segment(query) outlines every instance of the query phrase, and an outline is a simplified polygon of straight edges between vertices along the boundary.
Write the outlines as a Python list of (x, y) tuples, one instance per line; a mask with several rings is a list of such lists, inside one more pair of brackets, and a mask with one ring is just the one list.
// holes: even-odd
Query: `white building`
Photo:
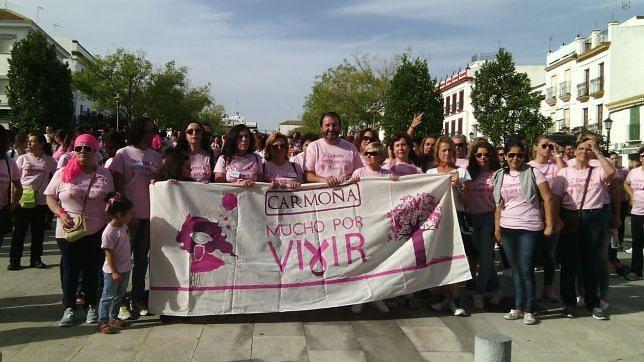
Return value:
[[(0, 9), (0, 124), (6, 125), (10, 118), (11, 113), (6, 94), (6, 88), (8, 84), (8, 79), (7, 74), (9, 66), (8, 62), (12, 48), (14, 43), (23, 39), (32, 31), (42, 31), (45, 35), (49, 43), (54, 45), (59, 60), (67, 64), (73, 72), (80, 71), (86, 62), (93, 60), (93, 56), (86, 50), (75, 40), (58, 40), (53, 38), (32, 20), (18, 13), (8, 9)], [(88, 113), (92, 104), (83, 94), (73, 89), (74, 116), (77, 117), (84, 113)]]
[[(479, 136), (480, 135), (477, 131), (477, 121), (474, 116), (471, 98), (472, 87), (475, 85), (475, 74), (486, 61), (495, 59), (495, 54), (493, 53), (474, 55), (469, 65), (464, 69), (451, 76), (448, 76), (439, 83), (439, 87), (443, 100), (444, 115), (443, 126), (443, 134), (453, 136), (451, 135), (459, 134)], [(532, 84), (532, 89), (541, 92), (544, 86), (544, 71), (542, 65), (517, 65), (515, 71), (526, 73)]]
[(288, 121), (284, 121), (279, 124), (279, 129), (278, 129), (280, 133), (286, 135), (293, 130), (304, 126), (304, 121), (302, 120), (286, 120)]
[(247, 121), (245, 117), (240, 115), (238, 111), (232, 116), (225, 114), (222, 118), (222, 125), (225, 127), (232, 127), (236, 125), (243, 124), (247, 126), (251, 130), (257, 130), (257, 122), (253, 122)]
[(609, 22), (606, 30), (592, 30), (587, 37), (579, 36), (572, 41), (547, 55), (546, 76), (546, 97), (542, 104), (542, 114), (554, 120), (553, 131), (566, 132), (581, 127), (609, 136), (603, 121), (610, 117), (613, 121), (610, 133), (610, 148), (625, 153), (635, 152), (641, 144), (641, 116), (644, 112), (644, 17), (638, 16), (630, 19), (621, 24), (615, 21)]

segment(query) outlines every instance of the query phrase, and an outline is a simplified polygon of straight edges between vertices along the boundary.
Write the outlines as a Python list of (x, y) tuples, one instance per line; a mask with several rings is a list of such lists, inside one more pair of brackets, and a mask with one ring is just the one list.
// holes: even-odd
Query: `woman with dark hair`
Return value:
[(102, 144), (102, 148), (106, 154), (107, 158), (104, 163), (104, 168), (109, 168), (116, 153), (119, 149), (125, 146), (125, 140), (122, 133), (115, 130), (113, 130), (104, 134), (101, 140)]
[(19, 200), (22, 194), (22, 185), (20, 181), (21, 175), (14, 159), (8, 157), (7, 153), (9, 146), (9, 138), (7, 130), (0, 124), (0, 247), (5, 234), (11, 231), (13, 227), (13, 214), (18, 205)]
[(134, 266), (132, 270), (132, 307), (141, 315), (148, 315), (148, 310), (145, 299), (145, 280), (148, 264), (148, 255), (150, 244), (150, 203), (149, 186), (152, 180), (156, 179), (158, 172), (162, 165), (162, 160), (160, 154), (150, 148), (155, 131), (155, 126), (153, 121), (145, 116), (134, 120), (128, 138), (129, 145), (117, 151), (109, 168), (113, 176), (116, 191), (122, 194), (135, 205), (133, 211), (135, 226), (138, 221), (138, 227), (132, 227), (132, 239), (134, 262)]
[(474, 229), (470, 236), (473, 247), (476, 251), (479, 267), (478, 273), (472, 273), (476, 276), (475, 291), (473, 297), (475, 309), (484, 309), (484, 296), (488, 290), (492, 292), (489, 302), (498, 306), (502, 298), (501, 286), (494, 265), (494, 241), (492, 237), (494, 229), (494, 215), (496, 207), (493, 195), (493, 173), (500, 168), (500, 163), (494, 147), (487, 140), (474, 145), (470, 149), (468, 169), (473, 181), (470, 188), (471, 198), (467, 208)]
[(44, 134), (33, 132), (28, 134), (28, 153), (19, 157), (16, 164), (21, 172), (20, 182), (23, 188), (23, 193), (19, 207), (15, 210), (14, 217), (15, 228), (12, 239), (8, 270), (20, 270), (22, 257), (27, 230), (31, 227), (30, 267), (42, 269), (48, 267), (42, 262), (45, 222), (48, 210), (44, 193), (51, 176), (56, 170), (56, 162), (45, 149), (50, 150)]
[(274, 132), (267, 138), (264, 154), (264, 162), (262, 172), (264, 176), (264, 182), (271, 183), (271, 188), (287, 187), (293, 189), (298, 188), (303, 181), (303, 171), (301, 167), (295, 163), (289, 161), (287, 155), (288, 142), (286, 136), (278, 132)]
[[(57, 161), (57, 168), (59, 169), (65, 167), (69, 161), (74, 155), (73, 145), (75, 141), (76, 137), (81, 136), (79, 135), (89, 134), (93, 136), (90, 129), (84, 126), (78, 126), (75, 131), (71, 136), (67, 138), (62, 148), (69, 151), (66, 151), (60, 155)], [(95, 155), (97, 165), (102, 166), (105, 161), (99, 150)]]
[(263, 179), (261, 158), (255, 152), (255, 139), (246, 125), (241, 124), (233, 127), (228, 131), (222, 151), (222, 155), (218, 159), (214, 170), (216, 182), (224, 182), (233, 183), (247, 187), (253, 186), (254, 182)]
[[(541, 239), (541, 235), (551, 236), (553, 232), (553, 222), (552, 197), (548, 183), (541, 172), (524, 163), (524, 158), (526, 150), (524, 144), (519, 142), (511, 142), (505, 149), (508, 162), (507, 167), (497, 170), (494, 175), (494, 197), (496, 205), (495, 224), (495, 236), (498, 242), (503, 244), (505, 253), (511, 265), (515, 297), (515, 308), (503, 316), (507, 320), (513, 320), (522, 319), (526, 325), (536, 324), (534, 313), (534, 255), (537, 244)], [(541, 213), (540, 206), (540, 198), (544, 202), (545, 220)]]
[(174, 149), (164, 161), (163, 165), (161, 168), (155, 181), (170, 181), (170, 183), (175, 183), (178, 181), (196, 181), (192, 176), (192, 161), (188, 153)]
[[(449, 174), (451, 177), (451, 186), (453, 190), (455, 207), (460, 220), (465, 211), (465, 207), (470, 201), (470, 194), (469, 190), (471, 183), (471, 177), (466, 169), (457, 167), (456, 164), (456, 147), (454, 142), (450, 137), (442, 136), (436, 142), (435, 160), (436, 168), (431, 169), (426, 172), (428, 174)], [(462, 305), (460, 298), (460, 293), (457, 284), (451, 284), (443, 287), (445, 298), (440, 302), (431, 305), (432, 309), (439, 310), (449, 309), (455, 316), (467, 316), (467, 312)], [(464, 237), (463, 236), (466, 252), (468, 247)]]
[(59, 158), (65, 153), (71, 152), (71, 146), (69, 143), (68, 135), (66, 131), (62, 129), (58, 129), (55, 133), (54, 140), (56, 144), (56, 148), (54, 150), (53, 154), (53, 158), (58, 162)]
[(208, 148), (203, 147), (208, 144), (209, 137), (202, 125), (196, 122), (191, 122), (186, 127), (184, 132), (179, 140), (178, 139), (176, 150), (186, 153), (189, 157), (191, 168), (190, 176), (193, 180), (205, 183), (211, 182), (214, 161), (212, 153)]
[(306, 152), (307, 149), (310, 144), (315, 141), (319, 138), (317, 135), (308, 133), (304, 135), (301, 139), (301, 147), (302, 151), (289, 159), (289, 161), (298, 164), (300, 168), (304, 169)]
[(405, 133), (396, 133), (392, 138), (392, 151), (395, 158), (386, 160), (383, 165), (382, 168), (389, 170), (394, 174), (398, 176), (402, 176), (422, 173), (422, 169), (414, 164), (416, 157), (411, 147), (411, 139), (409, 135)]
[(374, 142), (380, 142), (378, 135), (373, 129), (369, 128), (364, 128), (359, 131), (357, 135), (354, 139), (354, 143), (360, 154), (364, 165), (365, 161), (363, 155), (367, 145)]
[(439, 137), (434, 134), (429, 134), (422, 139), (421, 144), (422, 157), (419, 160), (421, 164), (420, 166), (424, 173), (429, 169), (434, 167), (434, 148), (436, 141)]
[[(102, 263), (101, 240), (101, 233), (106, 224), (105, 199), (107, 194), (114, 191), (112, 177), (108, 171), (97, 164), (95, 154), (99, 148), (99, 142), (91, 135), (83, 134), (76, 138), (74, 144), (74, 155), (65, 167), (56, 171), (44, 193), (49, 207), (58, 219), (56, 231), (56, 240), (61, 252), (61, 266), (64, 313), (59, 325), (63, 327), (73, 326), (75, 322), (76, 297), (79, 274), (82, 274), (87, 323), (94, 323), (98, 320), (96, 311), (98, 284), (97, 274)], [(72, 235), (67, 231), (73, 231)]]

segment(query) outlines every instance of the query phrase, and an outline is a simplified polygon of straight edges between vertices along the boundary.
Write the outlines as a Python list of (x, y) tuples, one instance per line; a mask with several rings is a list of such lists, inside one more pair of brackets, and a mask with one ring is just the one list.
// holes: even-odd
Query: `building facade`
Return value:
[[(478, 129), (478, 122), (474, 116), (471, 98), (472, 87), (475, 85), (475, 74), (486, 61), (492, 60), (496, 57), (494, 53), (474, 55), (465, 69), (460, 70), (454, 74), (445, 78), (439, 83), (439, 87), (443, 100), (444, 116), (442, 133), (451, 136), (458, 134), (463, 134), (469, 137), (473, 136), (475, 137), (480, 136)], [(544, 71), (542, 65), (520, 65), (516, 67), (516, 71), (526, 73), (531, 82), (533, 90), (542, 92), (544, 85)]]
[[(641, 122), (644, 111), (644, 45), (644, 17), (638, 16), (630, 19), (621, 24), (615, 21), (610, 21), (606, 30), (593, 29), (587, 37), (578, 36), (573, 41), (547, 54), (545, 96), (541, 110), (543, 115), (552, 119), (554, 123), (552, 131), (568, 133), (583, 128), (602, 134), (606, 139), (610, 134), (609, 149), (624, 153), (636, 152), (641, 144), (642, 127)], [(613, 121), (609, 132), (604, 121), (609, 118)]]
[(287, 120), (287, 121), (280, 122), (278, 131), (283, 134), (287, 135), (292, 131), (298, 128), (300, 128), (304, 126), (304, 121), (302, 120)]

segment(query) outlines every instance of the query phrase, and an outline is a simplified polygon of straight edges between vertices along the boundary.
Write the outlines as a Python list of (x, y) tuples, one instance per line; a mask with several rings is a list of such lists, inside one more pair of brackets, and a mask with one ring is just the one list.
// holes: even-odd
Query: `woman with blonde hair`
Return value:
[(264, 154), (263, 172), (262, 172), (264, 182), (271, 183), (271, 188), (287, 187), (293, 189), (298, 188), (303, 181), (303, 172), (301, 167), (297, 163), (288, 161), (288, 151), (289, 147), (287, 137), (279, 132), (274, 132), (267, 139), (263, 154)]

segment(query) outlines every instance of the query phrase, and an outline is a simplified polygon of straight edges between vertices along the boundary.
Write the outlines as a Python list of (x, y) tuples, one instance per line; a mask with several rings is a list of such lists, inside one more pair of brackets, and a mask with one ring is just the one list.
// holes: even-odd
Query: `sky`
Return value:
[(544, 64), (549, 44), (553, 50), (570, 41), (578, 34), (586, 35), (594, 28), (604, 29), (611, 17), (621, 22), (636, 15), (644, 15), (644, 0), (631, 0), (630, 10), (622, 10), (622, 0), (471, 0), (449, 1), (421, 0), (239, 0), (232, 1), (201, 0), (12, 0), (7, 2), (9, 8), (37, 21), (45, 31), (77, 40), (93, 54), (103, 55), (120, 48), (143, 51), (154, 64), (160, 65), (170, 60), (189, 67), (193, 86), (211, 83), (213, 96), (230, 114), (237, 112), (258, 124), (260, 130), (274, 130), (281, 121), (301, 118), (303, 104), (317, 75), (358, 53), (367, 53), (386, 58), (410, 49), (414, 55), (428, 58), (431, 75), (439, 78), (465, 67), (475, 53), (495, 52), (499, 45), (512, 52), (517, 64)]

